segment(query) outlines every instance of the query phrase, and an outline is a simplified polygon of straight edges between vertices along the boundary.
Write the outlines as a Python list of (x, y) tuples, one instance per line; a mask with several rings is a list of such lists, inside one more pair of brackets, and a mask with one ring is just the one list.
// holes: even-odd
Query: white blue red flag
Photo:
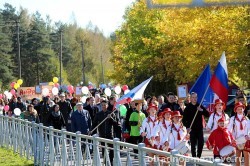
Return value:
[(215, 70), (210, 82), (210, 86), (214, 93), (214, 100), (219, 98), (225, 103), (227, 103), (228, 97), (228, 73), (226, 59), (225, 53), (224, 51)]
[(116, 108), (119, 105), (129, 103), (131, 101), (135, 100), (139, 100), (143, 99), (143, 95), (146, 88), (149, 83), (153, 77), (152, 75), (150, 78), (144, 81), (140, 84), (134, 88), (126, 94), (122, 96), (122, 97), (118, 99), (116, 103)]

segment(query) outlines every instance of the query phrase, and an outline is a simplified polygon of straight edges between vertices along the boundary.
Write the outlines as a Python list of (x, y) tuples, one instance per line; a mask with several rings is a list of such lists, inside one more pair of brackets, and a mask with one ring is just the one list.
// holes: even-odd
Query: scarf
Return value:
[(52, 115), (55, 117), (59, 117), (61, 115), (60, 111), (55, 112), (57, 111), (52, 111)]
[(245, 119), (244, 115), (240, 121), (238, 116), (237, 114), (236, 119), (240, 124), (240, 130), (243, 130), (243, 124), (242, 123)]
[(178, 130), (177, 129), (174, 124), (172, 124), (172, 128), (177, 132), (177, 140), (181, 140), (180, 133), (181, 128), (182, 130), (182, 126), (181, 124)]
[(148, 123), (151, 122), (153, 123), (153, 127), (154, 127), (156, 122), (157, 122), (157, 121), (156, 117), (153, 121), (149, 115), (148, 119)]

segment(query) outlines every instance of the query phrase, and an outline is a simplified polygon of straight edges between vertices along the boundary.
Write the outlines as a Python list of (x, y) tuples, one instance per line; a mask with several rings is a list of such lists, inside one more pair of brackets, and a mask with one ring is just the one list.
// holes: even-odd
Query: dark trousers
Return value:
[[(142, 142), (142, 137), (140, 136), (130, 136), (130, 143), (137, 145)], [(138, 150), (136, 149), (132, 150), (134, 151), (134, 153), (138, 154)]]
[[(203, 130), (191, 130), (190, 135), (191, 149), (192, 157), (198, 157), (200, 158), (201, 156), (204, 144), (204, 139)], [(197, 152), (196, 149), (196, 145), (197, 147)]]

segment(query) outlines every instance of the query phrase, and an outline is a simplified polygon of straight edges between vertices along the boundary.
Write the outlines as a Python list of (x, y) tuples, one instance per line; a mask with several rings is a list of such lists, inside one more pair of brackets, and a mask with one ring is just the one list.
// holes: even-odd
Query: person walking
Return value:
[(64, 126), (65, 128), (65, 121), (62, 114), (60, 110), (60, 108), (58, 104), (55, 104), (52, 109), (51, 113), (48, 120), (50, 125), (51, 126), (52, 126), (56, 129), (61, 130)]
[[(201, 157), (204, 144), (203, 122), (202, 115), (206, 116), (204, 117), (209, 117), (209, 113), (203, 106), (196, 102), (198, 98), (197, 93), (193, 92), (191, 94), (191, 103), (188, 104), (185, 109), (183, 115), (183, 125), (187, 128), (188, 134), (190, 131), (190, 135), (191, 149), (192, 157), (196, 157), (200, 158)], [(196, 111), (197, 113), (196, 117), (195, 117)], [(191, 127), (192, 120), (193, 122), (192, 126)], [(197, 149), (196, 151), (196, 147), (197, 145)], [(195, 119), (193, 120), (194, 117)]]

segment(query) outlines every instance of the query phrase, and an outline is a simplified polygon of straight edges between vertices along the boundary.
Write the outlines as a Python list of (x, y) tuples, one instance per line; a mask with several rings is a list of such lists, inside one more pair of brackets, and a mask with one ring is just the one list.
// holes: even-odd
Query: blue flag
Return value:
[[(211, 79), (210, 65), (208, 64), (204, 70), (196, 81), (195, 83), (190, 90), (189, 93), (194, 92), (196, 92), (198, 96), (198, 103), (200, 103), (205, 92), (207, 87), (208, 87)], [(209, 88), (206, 94), (203, 102), (202, 105), (207, 108), (212, 102), (213, 104), (213, 92), (210, 87)]]

